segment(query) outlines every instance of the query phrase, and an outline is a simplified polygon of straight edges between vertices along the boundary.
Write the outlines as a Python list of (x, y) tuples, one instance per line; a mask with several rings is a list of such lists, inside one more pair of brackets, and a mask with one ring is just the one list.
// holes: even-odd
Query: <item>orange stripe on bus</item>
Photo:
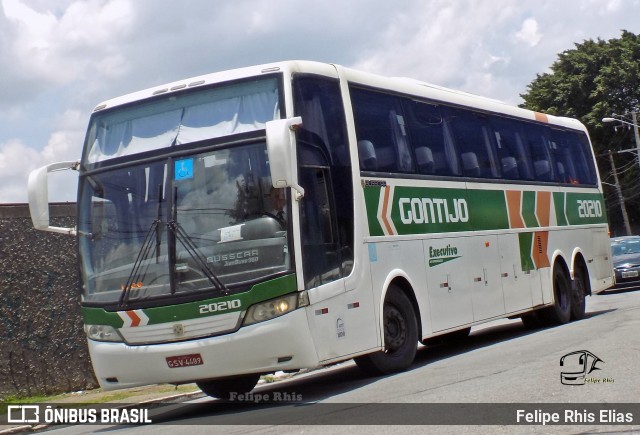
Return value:
[(394, 234), (394, 233), (390, 224), (387, 217), (387, 213), (389, 205), (390, 187), (391, 186), (387, 186), (383, 189), (385, 189), (384, 193), (382, 213), (382, 220), (385, 226), (388, 235), (390, 235)]
[(543, 231), (539, 232), (534, 232), (534, 242), (532, 248), (532, 258), (534, 262), (536, 269), (544, 268), (545, 267), (550, 267), (550, 263), (548, 255), (548, 231)]
[(521, 203), (522, 191), (516, 191), (506, 190), (506, 197), (508, 209), (509, 221), (511, 228), (525, 228), (525, 225), (521, 215)]
[(141, 319), (135, 311), (126, 311), (126, 313), (132, 321), (130, 326), (132, 327), (136, 327), (140, 325), (141, 321)]
[(548, 116), (546, 114), (538, 112), (535, 112), (535, 117), (536, 121), (547, 123), (549, 122)]

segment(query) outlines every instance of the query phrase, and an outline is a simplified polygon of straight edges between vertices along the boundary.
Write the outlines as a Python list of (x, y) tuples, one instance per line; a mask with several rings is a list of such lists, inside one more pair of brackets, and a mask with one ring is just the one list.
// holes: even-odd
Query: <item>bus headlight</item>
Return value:
[(107, 325), (85, 325), (84, 328), (88, 338), (95, 341), (112, 342), (122, 342), (123, 340), (117, 330), (111, 326)]
[(245, 326), (265, 321), (281, 316), (298, 308), (309, 304), (307, 293), (306, 292), (295, 293), (279, 297), (252, 305), (248, 310), (244, 320), (244, 324)]

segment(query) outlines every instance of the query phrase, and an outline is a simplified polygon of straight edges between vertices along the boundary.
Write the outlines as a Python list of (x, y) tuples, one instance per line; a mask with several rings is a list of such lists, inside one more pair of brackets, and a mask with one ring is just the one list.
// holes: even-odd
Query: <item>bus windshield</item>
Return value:
[(272, 189), (265, 142), (191, 154), (173, 159), (168, 158), (82, 176), (80, 186), (79, 244), (84, 286), (84, 302), (120, 306), (145, 300), (176, 296), (196, 297), (212, 293), (216, 296), (244, 290), (249, 282), (290, 270), (286, 198), (282, 189)]
[(255, 79), (179, 95), (171, 95), (133, 106), (127, 106), (103, 112), (96, 112), (91, 121), (88, 132), (83, 158), (84, 164), (93, 164), (107, 160), (160, 149), (167, 148), (244, 132), (249, 132), (264, 129), (266, 122), (280, 117), (278, 86), (278, 79), (272, 76), (255, 80)]

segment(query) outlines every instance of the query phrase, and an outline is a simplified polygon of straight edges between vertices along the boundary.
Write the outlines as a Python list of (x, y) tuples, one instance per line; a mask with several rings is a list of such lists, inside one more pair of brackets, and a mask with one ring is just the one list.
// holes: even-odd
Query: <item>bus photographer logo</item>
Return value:
[(604, 361), (588, 350), (581, 350), (571, 352), (561, 357), (560, 361), (560, 365), (563, 369), (560, 375), (562, 385), (584, 385), (587, 383), (613, 383), (613, 378), (602, 378), (588, 377), (588, 375), (597, 370), (602, 370), (598, 366), (599, 362), (604, 364)]
[[(145, 424), (152, 423), (149, 412), (149, 408), (141, 408), (108, 404), (87, 406), (83, 405), (70, 406), (46, 405), (8, 405), (6, 423), (11, 424), (114, 424)], [(0, 417), (0, 425), (5, 421)]]

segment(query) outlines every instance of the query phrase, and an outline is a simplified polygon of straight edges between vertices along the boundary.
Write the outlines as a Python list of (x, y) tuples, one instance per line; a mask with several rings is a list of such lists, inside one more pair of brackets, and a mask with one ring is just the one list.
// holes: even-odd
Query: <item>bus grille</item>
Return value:
[(125, 340), (126, 343), (135, 345), (161, 343), (184, 341), (201, 337), (219, 335), (233, 331), (237, 329), (241, 320), (241, 312), (233, 312), (223, 314), (181, 321), (169, 322), (160, 324), (131, 327), (124, 327), (119, 330)]

